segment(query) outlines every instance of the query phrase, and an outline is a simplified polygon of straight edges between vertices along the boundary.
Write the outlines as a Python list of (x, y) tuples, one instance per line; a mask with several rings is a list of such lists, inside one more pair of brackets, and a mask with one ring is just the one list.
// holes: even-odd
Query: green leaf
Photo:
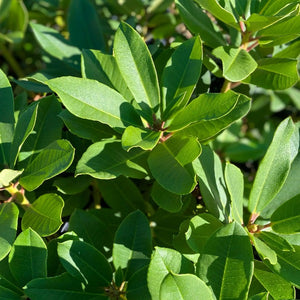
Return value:
[(147, 174), (147, 170), (145, 169), (144, 162), (146, 152), (139, 149), (133, 149), (129, 152), (126, 152), (122, 147), (120, 141), (101, 141), (90, 146), (79, 161), (76, 168), (76, 176), (84, 174), (87, 174), (95, 178), (102, 179), (112, 179), (122, 175), (134, 178), (144, 178)]
[(161, 208), (169, 212), (175, 213), (180, 211), (182, 207), (182, 196), (177, 194), (172, 193), (165, 189), (161, 186), (155, 181), (153, 184), (151, 191), (151, 196), (155, 203)]
[(17, 206), (13, 203), (4, 203), (0, 205), (0, 261), (8, 254), (15, 239), (17, 230), (18, 223), (18, 219), (19, 211)]
[(19, 295), (17, 294), (13, 291), (9, 289), (2, 286), (0, 286), (0, 299), (3, 300), (22, 300), (23, 298)]
[[(202, 47), (200, 37), (198, 36), (183, 43), (176, 49), (165, 66), (162, 77), (162, 107), (164, 114), (164, 118), (172, 113), (175, 109), (177, 110), (186, 106), (191, 96), (201, 74), (202, 58)], [(177, 100), (179, 96), (180, 104), (177, 105), (176, 98)], [(184, 94), (183, 100), (180, 97)]]
[(148, 286), (152, 299), (153, 300), (159, 300), (160, 288), (163, 281), (167, 275), (171, 272), (178, 273), (181, 271), (183, 264), (183, 259), (182, 255), (178, 252), (172, 249), (157, 247), (155, 247), (155, 251), (152, 256), (151, 261), (149, 267), (148, 274), (147, 278)]
[(53, 234), (58, 231), (62, 224), (61, 216), (64, 203), (63, 199), (59, 196), (55, 194), (44, 194), (27, 207), (23, 216), (21, 225), (23, 231), (30, 227), (35, 231), (41, 236), (48, 236)]
[(69, 231), (73, 231), (87, 243), (91, 244), (93, 246), (103, 253), (105, 253), (105, 248), (108, 252), (111, 248), (113, 239), (112, 234), (109, 230), (108, 226), (102, 221), (98, 218), (89, 212), (80, 209), (76, 209), (73, 213), (70, 218), (69, 225)]
[(232, 217), (233, 219), (241, 224), (243, 224), (243, 204), (244, 184), (244, 180), (243, 175), (240, 169), (234, 165), (229, 163), (226, 163), (224, 175), (225, 175), (225, 180), (228, 191), (230, 195), (232, 212)]
[(19, 156), (19, 160), (23, 160), (30, 156), (30, 158), (25, 162), (28, 164), (35, 158), (36, 154), (46, 147), (51, 143), (61, 138), (62, 134), (62, 130), (63, 124), (61, 120), (58, 116), (62, 109), (61, 104), (55, 96), (53, 95), (43, 98), (37, 102), (38, 106), (37, 116), (35, 124), (33, 133), (27, 138), (22, 147), (21, 152)]
[[(296, 41), (290, 44), (282, 50), (276, 53), (273, 57), (280, 58), (298, 58), (300, 54), (298, 48), (299, 50), (300, 42), (300, 41)], [(299, 90), (295, 90), (296, 93)]]
[(262, 217), (269, 220), (272, 214), (277, 208), (290, 199), (300, 194), (300, 186), (296, 180), (295, 182), (295, 178), (299, 178), (300, 174), (300, 153), (298, 153), (298, 154), (292, 163), (291, 168), (288, 175), (286, 180), (280, 190), (273, 199), (272, 201), (272, 205), (267, 206), (266, 208), (262, 210), (261, 215)]
[(17, 122), (11, 147), (10, 158), (10, 166), (13, 167), (15, 166), (18, 156), (19, 153), (24, 143), (33, 130), (36, 122), (38, 108), (38, 104), (34, 104), (29, 106), (19, 117)]
[(138, 33), (130, 26), (125, 23), (121, 23), (116, 33), (114, 43), (114, 51), (117, 62), (122, 75), (128, 87), (133, 95), (141, 110), (140, 114), (149, 122), (152, 123), (152, 114), (158, 110), (160, 101), (160, 95), (157, 75), (151, 55), (145, 43)]
[(140, 148), (144, 150), (151, 150), (155, 147), (163, 133), (159, 131), (155, 131), (147, 129), (143, 129), (131, 126), (128, 126), (125, 130), (122, 136), (122, 147), (127, 151), (131, 150), (132, 148), (136, 147)]
[(211, 48), (215, 48), (221, 45), (225, 45), (226, 44), (223, 38), (221, 33), (217, 30), (214, 24), (208, 16), (191, 0), (176, 0), (175, 2), (178, 9), (181, 17), (191, 32), (195, 33), (199, 33), (203, 42)]
[(168, 129), (168, 131), (178, 131), (178, 134), (188, 136), (196, 136), (200, 142), (213, 137), (234, 122), (245, 115), (249, 111), (251, 102), (249, 97), (230, 91), (229, 92), (218, 94), (203, 94), (194, 100), (185, 108), (177, 114)]
[(243, 80), (243, 83), (248, 83), (252, 84), (268, 89), (279, 90), (283, 90), (293, 86), (298, 80), (297, 65), (297, 60), (293, 59), (285, 58), (266, 58), (257, 61), (258, 65), (257, 69), (253, 72), (250, 76)]
[(255, 262), (254, 275), (255, 277), (260, 283), (270, 294), (274, 299), (294, 299), (295, 295), (294, 289), (293, 289), (292, 285), (281, 277), (274, 273), (269, 270), (262, 262), (254, 260), (254, 264)]
[(233, 15), (222, 7), (217, 0), (196, 0), (197, 3), (204, 9), (208, 11), (215, 17), (226, 24), (227, 24), (234, 28), (239, 30), (240, 29), (237, 21)]
[(255, 248), (258, 253), (262, 258), (264, 260), (268, 259), (271, 264), (273, 265), (277, 263), (277, 256), (275, 251), (273, 250), (266, 244), (254, 235), (251, 238), (255, 247)]
[(295, 233), (300, 232), (300, 209), (299, 205), (300, 201), (300, 195), (299, 195), (295, 197), (286, 202), (282, 205), (272, 214), (271, 219), (271, 223), (272, 229), (276, 232), (286, 234), (291, 234)]
[(224, 225), (216, 218), (210, 214), (206, 213), (203, 213), (193, 217), (189, 222), (188, 229), (185, 234), (186, 241), (190, 248), (197, 253), (202, 253), (205, 245), (207, 241), (214, 232), (218, 229)]
[(71, 164), (73, 160), (75, 150), (70, 143), (66, 140), (57, 140), (42, 150), (30, 164), (26, 168), (22, 175), (20, 180), (20, 184), (26, 189), (30, 191), (34, 190), (41, 185), (44, 181), (53, 177), (61, 173), (67, 169)]
[(50, 88), (57, 93), (63, 103), (71, 113), (80, 118), (96, 121), (107, 124), (118, 131), (122, 131), (123, 128), (130, 125), (135, 125), (137, 126), (142, 125), (141, 121), (134, 109), (120, 94), (111, 88), (97, 81), (89, 79), (67, 76), (65, 77), (56, 78), (46, 82)]
[(75, 65), (73, 60), (78, 57), (78, 59), (81, 53), (79, 49), (69, 44), (69, 42), (62, 37), (59, 32), (49, 27), (44, 26), (40, 24), (36, 24), (31, 22), (30, 25), (37, 40), (41, 46), (44, 51), (54, 57), (62, 61), (68, 62), (70, 64), (75, 68), (79, 68), (79, 66)]
[(194, 171), (191, 162), (197, 158), (201, 153), (201, 147), (196, 138), (192, 137), (177, 136), (171, 138), (164, 142), (157, 145), (151, 152), (148, 158), (149, 167), (153, 176), (158, 182), (163, 187), (169, 191), (176, 194), (188, 194), (193, 190), (196, 184), (196, 180)]
[(68, 11), (68, 30), (70, 34), (70, 40), (72, 44), (80, 48), (93, 49), (105, 50), (105, 43), (102, 29), (97, 12), (93, 5), (89, 1), (83, 0), (73, 0), (70, 4)]
[(13, 140), (14, 128), (15, 119), (14, 118), (14, 100), (11, 86), (4, 72), (0, 68), (0, 104), (1, 110), (5, 112), (0, 114), (0, 164), (8, 164), (9, 160), (10, 150), (10, 144)]
[(233, 82), (237, 82), (242, 80), (249, 76), (250, 74), (254, 72), (257, 66), (256, 61), (252, 57), (246, 50), (239, 48), (233, 48), (229, 46), (222, 46), (213, 50), (212, 53), (213, 55), (222, 60), (223, 70), (223, 76), (228, 80)]
[(10, 169), (4, 169), (0, 171), (0, 189), (9, 186), (11, 182), (23, 173), (23, 170), (19, 171)]
[(271, 25), (276, 22), (282, 18), (284, 17), (280, 16), (272, 16), (274, 15), (267, 16), (254, 13), (249, 16), (249, 17), (245, 22), (245, 24), (248, 32), (249, 31), (255, 32), (257, 31), (265, 28)]
[(113, 262), (116, 269), (120, 268), (124, 269), (127, 268), (126, 275), (127, 279), (138, 270), (146, 265), (148, 265), (152, 251), (152, 244), (151, 233), (148, 219), (147, 219), (143, 213), (138, 210), (128, 215), (122, 222), (119, 227), (115, 235), (114, 243), (113, 248)]
[(280, 123), (274, 135), (271, 145), (270, 145), (266, 154), (260, 164), (250, 194), (248, 208), (254, 214), (259, 214), (263, 209), (272, 204), (272, 200), (282, 187), (290, 169), (292, 161), (297, 156), (299, 145), (299, 137), (298, 128), (296, 128), (291, 118), (288, 118)]
[(30, 228), (19, 234), (13, 245), (12, 249), (9, 255), (9, 267), (12, 274), (17, 281), (20, 287), (22, 287), (31, 280), (37, 278), (46, 277), (47, 273), (46, 263), (47, 255), (47, 248), (41, 237), (34, 231)]
[(145, 266), (145, 267), (139, 270), (132, 275), (128, 282), (126, 293), (126, 296), (128, 300), (140, 300), (142, 294), (143, 299), (146, 300), (151, 300), (151, 296), (149, 292), (147, 284), (147, 280), (148, 266)]
[(75, 278), (66, 273), (59, 275), (60, 276), (37, 279), (31, 281), (26, 285), (25, 290), (26, 295), (32, 300), (41, 300), (39, 299), (48, 300), (58, 299), (67, 300), (88, 300), (92, 299), (107, 300), (107, 296), (103, 294), (98, 294), (90, 292), (84, 291), (81, 282)]
[(98, 184), (101, 195), (103, 199), (111, 208), (121, 212), (124, 216), (135, 210), (139, 209), (143, 211), (145, 210), (145, 201), (141, 194), (140, 190), (137, 187), (130, 179), (123, 176), (118, 177), (118, 178), (110, 180), (99, 180)]
[(102, 287), (109, 286), (111, 282), (112, 278), (112, 271), (110, 265), (104, 255), (92, 246), (84, 242), (80, 241), (72, 240), (74, 241), (67, 241), (59, 244), (57, 249), (60, 260), (62, 264), (69, 274), (86, 284), (90, 287)]
[(276, 252), (277, 256), (277, 264), (273, 265), (271, 264), (267, 261), (264, 262), (272, 271), (278, 274), (283, 278), (298, 287), (300, 287), (300, 246), (294, 245), (295, 251), (282, 251), (277, 248), (274, 247), (270, 244), (269, 243), (270, 248), (271, 248)]
[(69, 112), (69, 111), (65, 109), (59, 115), (70, 132), (82, 138), (91, 140), (94, 142), (101, 141), (99, 140), (110, 138), (116, 135), (115, 131), (107, 125), (101, 123), (97, 121), (88, 120), (77, 117)]
[(289, 0), (275, 0), (271, 1), (263, 1), (260, 3), (259, 12), (260, 14), (267, 15), (275, 15), (286, 6), (291, 3), (297, 2), (299, 1)]
[(248, 236), (244, 229), (238, 223), (234, 222), (223, 226), (211, 236), (207, 242), (197, 264), (197, 274), (207, 285), (211, 287), (217, 299), (236, 299), (238, 300), (247, 299), (248, 291), (253, 273), (253, 256), (251, 244)]
[(88, 188), (91, 183), (91, 178), (87, 176), (83, 176), (76, 178), (72, 176), (68, 177), (64, 177), (58, 178), (54, 181), (53, 186), (55, 186), (60, 193), (68, 195), (73, 195), (78, 194), (84, 191)]
[(97, 50), (93, 50), (83, 49), (82, 54), (82, 59), (81, 63), (82, 71), (82, 77), (96, 80), (114, 89), (120, 93), (126, 100), (131, 101), (133, 98), (133, 96), (128, 88), (126, 83), (121, 73), (119, 68), (115, 57), (111, 55), (105, 54)]
[(220, 159), (216, 153), (212, 151), (209, 146), (202, 146), (202, 153), (199, 159), (195, 160), (193, 164), (197, 177), (199, 184), (200, 190), (204, 201), (208, 211), (221, 221), (228, 221), (230, 216), (230, 204), (228, 194), (227, 196), (226, 186), (223, 173), (223, 167)]
[(173, 298), (171, 299), (177, 300), (202, 299), (213, 300), (214, 298), (211, 291), (203, 281), (196, 276), (191, 274), (184, 274), (180, 275), (171, 273), (169, 273), (164, 279), (161, 285), (160, 292), (160, 300), (168, 299)]
[(284, 237), (278, 235), (271, 232), (265, 231), (260, 231), (260, 232), (256, 234), (262, 240), (269, 245), (283, 251), (293, 251), (295, 250), (293, 246)]

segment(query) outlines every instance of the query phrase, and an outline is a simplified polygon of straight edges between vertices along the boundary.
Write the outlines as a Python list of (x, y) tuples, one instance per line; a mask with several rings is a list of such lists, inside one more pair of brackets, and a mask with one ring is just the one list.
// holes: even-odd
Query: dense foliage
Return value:
[(300, 285), (300, 215), (299, 96), (300, 0), (175, 0), (125, 0), (121, 1), (107, 0), (0, 0), (0, 171), (0, 299), (65, 299), (157, 300), (196, 299), (295, 299)]

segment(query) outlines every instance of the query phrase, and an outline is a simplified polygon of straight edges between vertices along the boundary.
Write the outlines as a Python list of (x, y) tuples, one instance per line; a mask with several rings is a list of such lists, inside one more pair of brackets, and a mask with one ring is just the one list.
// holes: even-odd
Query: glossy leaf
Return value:
[(211, 287), (217, 299), (247, 299), (248, 291), (253, 273), (253, 257), (252, 248), (248, 236), (243, 228), (238, 223), (235, 222), (228, 224), (216, 231), (209, 239), (206, 244), (197, 264), (197, 274), (207, 285)]
[(229, 163), (226, 163), (225, 170), (224, 172), (226, 185), (231, 199), (232, 219), (242, 224), (243, 224), (243, 202), (244, 186), (244, 182), (243, 175), (240, 169), (234, 165)]
[(116, 59), (122, 75), (135, 100), (139, 105), (141, 110), (140, 114), (149, 122), (152, 123), (152, 114), (157, 111), (160, 100), (160, 95), (157, 76), (154, 64), (147, 46), (137, 32), (129, 25), (125, 23), (121, 23), (116, 33), (114, 43), (114, 51)]
[(107, 125), (99, 122), (80, 118), (75, 116), (65, 109), (59, 115), (70, 132), (82, 138), (91, 140), (94, 142), (100, 141), (102, 139), (109, 138), (115, 136), (116, 132), (111, 128)]
[(17, 281), (20, 286), (22, 287), (32, 279), (46, 277), (47, 273), (46, 263), (47, 255), (47, 248), (42, 239), (36, 232), (30, 228), (20, 233), (15, 241), (9, 256), (9, 267), (12, 274)]
[(200, 34), (202, 41), (210, 47), (215, 48), (221, 45), (225, 45), (225, 42), (220, 32), (217, 31), (214, 24), (208, 16), (191, 0), (176, 0), (176, 5), (180, 13), (180, 15), (184, 22), (187, 26), (191, 32)]
[(141, 125), (141, 121), (131, 105), (116, 91), (101, 83), (94, 80), (68, 76), (52, 79), (47, 82), (50, 88), (57, 93), (65, 106), (71, 113), (80, 118), (102, 122), (119, 131), (125, 127), (131, 125)]
[(83, 49), (82, 54), (82, 60), (81, 64), (82, 68), (82, 74), (84, 78), (94, 79), (114, 89), (120, 93), (125, 99), (129, 101), (133, 99), (133, 97), (121, 73), (115, 58), (114, 56), (106, 54), (96, 50)]
[(33, 130), (36, 122), (38, 107), (38, 103), (36, 106), (35, 104), (28, 107), (25, 112), (22, 113), (18, 119), (18, 122), (17, 122), (11, 147), (10, 158), (10, 166), (13, 167), (15, 166), (18, 155), (24, 143)]
[(113, 262), (116, 269), (120, 268), (127, 269), (126, 274), (126, 278), (128, 278), (138, 270), (143, 267), (149, 263), (152, 250), (152, 244), (150, 228), (149, 223), (147, 219), (143, 213), (138, 210), (128, 215), (124, 220), (123, 220), (118, 229), (115, 235), (114, 243), (113, 248)]
[(12, 91), (11, 86), (5, 74), (0, 69), (0, 105), (1, 109), (6, 113), (0, 113), (0, 164), (8, 164), (9, 160), (10, 150), (10, 144), (13, 140), (14, 128), (15, 119), (14, 118), (14, 100)]
[(90, 2), (85, 0), (73, 0), (70, 4), (68, 12), (68, 28), (70, 35), (70, 40), (72, 44), (78, 46), (79, 48), (94, 49), (105, 50), (105, 43), (103, 34), (103, 30), (100, 23), (98, 15), (96, 10)]
[(200, 142), (213, 137), (234, 122), (245, 115), (249, 111), (251, 103), (249, 97), (229, 91), (227, 93), (215, 94), (203, 94), (194, 100), (180, 112), (176, 116), (167, 131), (178, 131), (178, 134), (189, 136), (196, 136)]
[(296, 2), (293, 0), (275, 0), (270, 2), (266, 1), (261, 3), (260, 4), (259, 10), (260, 14), (269, 15), (277, 14), (283, 7), (291, 3)]
[(59, 174), (67, 169), (71, 164), (73, 160), (74, 156), (74, 149), (70, 143), (66, 140), (57, 140), (42, 150), (30, 164), (26, 168), (21, 177), (20, 182), (21, 185), (28, 190), (31, 191), (35, 189), (41, 185), (44, 181), (53, 177)]
[(74, 195), (80, 193), (84, 191), (88, 188), (91, 183), (91, 178), (87, 176), (82, 176), (75, 178), (72, 176), (68, 177), (64, 177), (58, 178), (54, 181), (53, 186), (55, 186), (60, 193), (68, 195)]
[(126, 296), (128, 300), (140, 300), (141, 294), (143, 298), (145, 300), (151, 300), (151, 296), (148, 289), (147, 282), (147, 278), (148, 266), (145, 266), (145, 267), (139, 270), (132, 275), (128, 282), (126, 293)]
[(197, 158), (201, 153), (201, 147), (196, 138), (190, 137), (184, 137), (176, 136), (178, 137), (173, 137), (164, 142), (157, 145), (151, 152), (148, 158), (149, 167), (153, 176), (158, 182), (163, 187), (169, 191), (176, 194), (188, 194), (193, 190), (196, 184), (195, 175), (191, 162)]
[(169, 273), (164, 279), (161, 285), (160, 292), (160, 300), (171, 298), (175, 300), (201, 299), (213, 300), (214, 298), (210, 289), (206, 286), (204, 282), (196, 276), (191, 274), (184, 274), (180, 275), (171, 273)]
[[(174, 112), (174, 106), (179, 107), (175, 110), (185, 107), (189, 100), (197, 83), (201, 73), (202, 61), (202, 47), (200, 37), (194, 37), (196, 38), (190, 39), (179, 46), (172, 55), (165, 67), (162, 76), (162, 108), (165, 116), (170, 115), (173, 110)], [(176, 99), (182, 96), (184, 93), (184, 97), (180, 98), (180, 104), (177, 105)]]
[(67, 241), (59, 244), (57, 249), (60, 260), (62, 264), (69, 274), (73, 276), (89, 286), (90, 287), (102, 287), (109, 286), (111, 282), (112, 278), (112, 271), (110, 266), (107, 260), (104, 255), (92, 246), (84, 242), (77, 240)]
[(63, 124), (61, 120), (58, 115), (61, 111), (61, 104), (55, 96), (52, 95), (47, 97), (43, 98), (38, 101), (38, 107), (37, 116), (34, 128), (34, 132), (30, 135), (28, 137), (24, 143), (19, 156), (19, 160), (23, 160), (30, 156), (29, 160), (26, 160), (26, 164), (28, 164), (35, 158), (36, 154), (46, 147), (51, 143), (61, 138), (62, 134), (62, 130)]
[(275, 251), (273, 250), (266, 244), (258, 238), (256, 236), (252, 236), (253, 245), (254, 245), (256, 250), (258, 253), (262, 258), (264, 260), (268, 259), (270, 263), (274, 265), (275, 264), (277, 263), (277, 256)]
[(151, 150), (155, 147), (159, 140), (162, 134), (162, 132), (144, 129), (139, 128), (132, 126), (128, 126), (125, 130), (122, 136), (122, 146), (127, 152), (131, 149), (136, 147), (145, 150)]
[(40, 278), (31, 281), (26, 285), (25, 289), (25, 293), (33, 300), (37, 300), (41, 299), (48, 300), (58, 299), (69, 300), (88, 300), (96, 298), (100, 300), (107, 300), (107, 296), (103, 294), (84, 291), (81, 282), (75, 278), (66, 273), (64, 273), (56, 277)]
[(208, 11), (214, 16), (221, 21), (233, 27), (234, 28), (239, 29), (239, 26), (236, 19), (235, 18), (230, 12), (226, 10), (221, 6), (217, 0), (196, 0), (197, 3), (204, 9)]
[(272, 200), (281, 188), (285, 181), (291, 166), (292, 161), (296, 156), (298, 152), (299, 142), (299, 137), (298, 130), (289, 117), (280, 123), (274, 135), (273, 140), (265, 156), (259, 166), (251, 191), (249, 201), (249, 210), (253, 213), (258, 213), (268, 206), (272, 204)]
[(271, 248), (276, 252), (277, 256), (277, 262), (274, 266), (267, 261), (265, 261), (265, 264), (274, 272), (278, 274), (283, 278), (293, 284), (297, 286), (300, 286), (300, 246), (294, 246), (295, 250), (296, 251), (282, 251), (277, 248), (274, 247), (270, 244), (269, 243), (270, 248)]
[(237, 82), (242, 80), (249, 76), (250, 74), (254, 72), (257, 66), (256, 61), (252, 57), (246, 50), (239, 48), (233, 48), (229, 46), (219, 47), (213, 50), (212, 53), (214, 55), (218, 58), (222, 60), (223, 70), (223, 76), (228, 80), (233, 82)]
[(223, 225), (218, 219), (207, 213), (203, 213), (193, 217), (190, 221), (189, 220), (188, 229), (185, 234), (186, 241), (190, 248), (197, 253), (202, 253), (205, 245), (210, 236)]
[(262, 231), (255, 235), (259, 236), (259, 238), (269, 245), (278, 249), (282, 251), (293, 251), (295, 250), (292, 244), (290, 244), (288, 240), (281, 236), (272, 232), (264, 231)]
[(272, 214), (271, 219), (271, 223), (272, 229), (276, 232), (286, 234), (291, 234), (295, 233), (300, 232), (300, 205), (299, 207), (300, 199), (300, 195), (299, 195), (295, 197), (286, 202), (282, 205)]
[(255, 277), (270, 294), (274, 299), (294, 299), (294, 290), (291, 284), (276, 274), (270, 271), (263, 263), (259, 261), (255, 261), (254, 275)]
[(182, 196), (177, 194), (172, 193), (165, 189), (161, 186), (155, 181), (152, 187), (151, 192), (151, 196), (155, 203), (161, 208), (167, 211), (172, 212), (177, 212), (181, 210), (182, 206)]
[(272, 214), (277, 208), (290, 199), (291, 199), (299, 194), (300, 194), (300, 186), (294, 179), (299, 177), (300, 175), (300, 155), (298, 152), (298, 154), (292, 163), (288, 176), (280, 191), (276, 195), (272, 201), (272, 205), (267, 207), (261, 212), (261, 216), (262, 216), (266, 219), (270, 219), (270, 218)]
[(199, 187), (204, 201), (208, 211), (221, 221), (228, 220), (230, 216), (230, 203), (228, 195), (227, 196), (226, 185), (223, 173), (223, 167), (220, 159), (217, 154), (212, 151), (209, 146), (202, 146), (202, 153), (200, 157), (196, 160), (193, 163), (194, 168), (197, 175), (197, 179), (199, 183)]
[(59, 196), (55, 194), (44, 194), (27, 207), (22, 219), (22, 223), (21, 223), (23, 231), (30, 227), (41, 236), (48, 236), (57, 232), (62, 224), (61, 216), (64, 203), (63, 199)]
[(23, 173), (23, 170), (19, 171), (10, 169), (4, 169), (0, 171), (0, 189), (4, 187), (8, 187), (13, 180), (14, 180)]
[(244, 83), (248, 83), (256, 85), (265, 88), (265, 89), (282, 90), (286, 89), (294, 85), (298, 80), (297, 65), (297, 61), (293, 59), (287, 58), (266, 58), (257, 61), (258, 65), (257, 69), (248, 77), (242, 80)]
[(56, 58), (68, 63), (72, 65), (73, 68), (78, 69), (78, 67), (75, 63), (76, 60), (78, 60), (81, 52), (78, 48), (73, 46), (58, 33), (58, 31), (40, 24), (30, 23), (32, 29), (35, 36), (37, 40), (41, 46), (47, 53)]
[(265, 28), (271, 25), (276, 22), (282, 18), (282, 16), (272, 16), (274, 15), (267, 16), (254, 13), (250, 15), (250, 16), (246, 21), (245, 23), (247, 30), (254, 32)]
[(18, 219), (19, 211), (17, 206), (13, 203), (4, 203), (0, 205), (0, 261), (8, 254), (15, 239), (17, 230), (18, 223)]
[(183, 263), (181, 254), (175, 250), (166, 248), (156, 247), (149, 266), (148, 274), (147, 278), (148, 286), (152, 299), (152, 300), (156, 300), (160, 299), (160, 288), (163, 281), (170, 272), (179, 273), (182, 267), (182, 263)]
[(90, 146), (79, 161), (76, 168), (76, 175), (87, 174), (95, 178), (102, 179), (112, 179), (121, 175), (136, 178), (142, 178), (146, 176), (147, 172), (144, 165), (145, 152), (139, 149), (133, 149), (129, 152), (126, 152), (122, 147), (120, 141), (101, 141)]

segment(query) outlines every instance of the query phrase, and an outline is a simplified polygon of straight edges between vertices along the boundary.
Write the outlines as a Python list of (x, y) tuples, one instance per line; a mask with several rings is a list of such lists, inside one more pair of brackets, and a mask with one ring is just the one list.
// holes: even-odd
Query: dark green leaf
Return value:
[(129, 215), (123, 220), (118, 229), (115, 236), (113, 248), (113, 262), (116, 269), (121, 268), (127, 268), (126, 274), (126, 278), (130, 278), (135, 272), (149, 263), (152, 250), (152, 244), (151, 233), (148, 219), (147, 219), (143, 213), (137, 210)]
[(105, 50), (105, 43), (103, 35), (103, 30), (101, 26), (97, 12), (93, 6), (90, 1), (82, 0), (73, 0), (70, 4), (68, 11), (68, 28), (70, 35), (70, 40), (72, 43), (80, 48), (93, 49)]
[(0, 261), (8, 254), (10, 250), (16, 236), (18, 222), (18, 218), (19, 212), (18, 207), (13, 203), (4, 203), (0, 205)]
[(222, 227), (211, 236), (204, 247), (203, 253), (200, 257), (197, 266), (197, 274), (207, 285), (211, 287), (217, 299), (236, 299), (238, 300), (247, 299), (248, 291), (253, 273), (253, 256), (252, 249), (248, 235), (239, 223), (233, 222)]

